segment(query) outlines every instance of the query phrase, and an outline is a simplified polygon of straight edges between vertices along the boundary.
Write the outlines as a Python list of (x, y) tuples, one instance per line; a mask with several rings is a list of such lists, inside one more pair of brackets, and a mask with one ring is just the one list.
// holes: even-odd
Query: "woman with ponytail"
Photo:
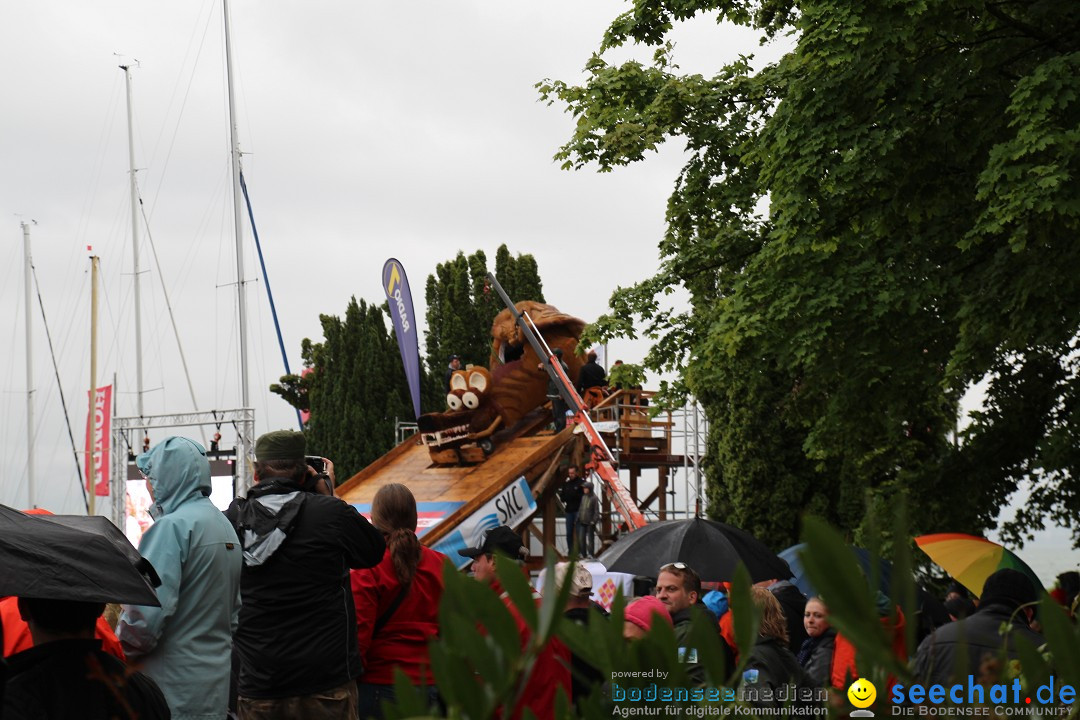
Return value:
[(438, 633), (438, 608), (443, 588), (442, 573), (445, 556), (421, 545), (416, 535), (417, 513), (415, 497), (405, 485), (395, 483), (381, 487), (372, 501), (371, 522), (385, 536), (387, 549), (381, 562), (375, 567), (351, 571), (351, 584), (355, 602), (359, 645), (364, 672), (359, 681), (359, 718), (383, 718), (382, 701), (394, 701), (394, 672), (397, 667), (433, 702), (437, 698), (427, 650), (428, 641)]

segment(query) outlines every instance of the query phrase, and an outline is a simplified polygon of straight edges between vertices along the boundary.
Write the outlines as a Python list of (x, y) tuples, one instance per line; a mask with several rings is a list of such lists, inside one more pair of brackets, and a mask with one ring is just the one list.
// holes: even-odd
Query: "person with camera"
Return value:
[(354, 605), (349, 580), (348, 568), (369, 568), (381, 562), (385, 549), (383, 535), (352, 507), (334, 496), (333, 464), (324, 458), (307, 458), (305, 437), (301, 432), (277, 431), (260, 436), (255, 443), (254, 483), (246, 499), (237, 498), (226, 512), (243, 546), (244, 564), (241, 575), (242, 604), (234, 642), (239, 663), (237, 710), (241, 720), (266, 720), (301, 717), (313, 720), (353, 720), (358, 712), (356, 679), (362, 672), (358, 649)]

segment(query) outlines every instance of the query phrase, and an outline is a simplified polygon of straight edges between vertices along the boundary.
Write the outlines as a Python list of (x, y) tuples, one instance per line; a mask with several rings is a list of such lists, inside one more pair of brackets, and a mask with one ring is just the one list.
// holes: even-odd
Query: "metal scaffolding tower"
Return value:
[[(127, 471), (129, 461), (129, 454), (126, 449), (140, 446), (138, 440), (133, 443), (130, 434), (132, 430), (145, 431), (152, 429), (192, 427), (227, 424), (233, 425), (237, 434), (236, 446), (245, 455), (253, 449), (254, 433), (254, 410), (250, 408), (170, 414), (141, 417), (117, 417), (112, 419), (111, 493), (114, 500), (112, 518), (117, 527), (123, 528), (125, 507)], [(235, 492), (239, 495), (244, 495), (251, 484), (251, 457), (237, 457), (235, 472), (236, 483)]]

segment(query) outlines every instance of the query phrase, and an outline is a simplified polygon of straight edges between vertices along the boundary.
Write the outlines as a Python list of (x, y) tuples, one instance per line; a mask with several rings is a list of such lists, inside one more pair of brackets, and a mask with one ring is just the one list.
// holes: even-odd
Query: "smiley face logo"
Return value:
[(852, 683), (848, 690), (847, 695), (850, 702), (854, 707), (862, 709), (868, 707), (873, 704), (876, 698), (876, 688), (870, 681), (864, 678), (860, 678)]

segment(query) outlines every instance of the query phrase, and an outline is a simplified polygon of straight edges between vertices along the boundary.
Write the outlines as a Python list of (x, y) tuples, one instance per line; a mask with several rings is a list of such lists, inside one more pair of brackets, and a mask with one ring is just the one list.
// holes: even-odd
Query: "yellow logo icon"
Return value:
[(848, 690), (847, 695), (850, 702), (854, 707), (862, 709), (871, 706), (874, 702), (876, 698), (876, 688), (870, 681), (864, 678), (860, 678), (851, 684)]
[(401, 279), (399, 267), (397, 263), (392, 263), (391, 270), (388, 280), (386, 291), (388, 295), (393, 295), (395, 287), (399, 286)]

